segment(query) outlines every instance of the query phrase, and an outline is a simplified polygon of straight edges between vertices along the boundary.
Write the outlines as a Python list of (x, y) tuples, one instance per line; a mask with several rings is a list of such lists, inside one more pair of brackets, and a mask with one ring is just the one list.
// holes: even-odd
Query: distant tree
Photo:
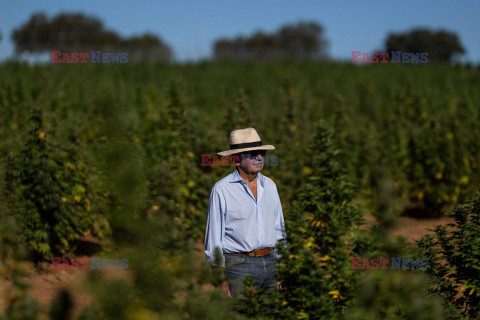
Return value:
[(249, 58), (257, 59), (268, 58), (275, 58), (280, 55), (278, 41), (277, 37), (274, 35), (269, 35), (259, 31), (254, 34), (249, 38), (244, 40), (243, 46), (244, 48), (243, 52), (247, 54)]
[(171, 49), (160, 39), (155, 35), (148, 33), (146, 34), (129, 38), (122, 40), (121, 44), (122, 50), (127, 51), (129, 55), (129, 61), (135, 62), (140, 61), (146, 61), (150, 62), (159, 61), (169, 61), (173, 58), (173, 54)]
[(322, 36), (323, 31), (323, 27), (314, 22), (302, 22), (292, 25), (287, 25), (281, 28), (277, 35), (282, 52), (288, 56), (298, 58), (316, 58), (325, 54), (324, 52), (327, 42)]
[(248, 37), (239, 37), (231, 39), (225, 38), (217, 40), (214, 44), (214, 54), (216, 59), (251, 60), (272, 60), (289, 58), (292, 59), (312, 59), (326, 57), (325, 51), (327, 42), (323, 37), (323, 27), (315, 22), (298, 22), (300, 23), (286, 25), (282, 27), (277, 31), (269, 34), (259, 31)]
[(172, 57), (171, 49), (160, 39), (156, 36), (152, 34), (148, 34), (137, 36), (130, 38), (123, 38), (116, 33), (105, 29), (103, 23), (98, 18), (80, 13), (61, 13), (50, 19), (42, 12), (34, 13), (27, 22), (12, 32), (12, 38), (15, 44), (15, 52), (20, 53), (26, 51), (34, 53), (41, 53), (55, 50), (59, 50), (68, 52), (74, 51), (87, 52), (91, 50), (114, 51), (125, 51), (129, 52), (129, 61), (147, 60), (151, 62), (156, 61), (170, 61)]
[(25, 51), (37, 53), (53, 50), (58, 50), (71, 51), (100, 49), (116, 46), (120, 43), (120, 37), (113, 32), (105, 30), (101, 21), (94, 17), (88, 16), (81, 13), (61, 13), (50, 20), (47, 17), (44, 13), (34, 13), (27, 22), (20, 27), (14, 30), (12, 35), (15, 45), (15, 51), (18, 53)]
[(411, 31), (403, 33), (390, 33), (387, 38), (385, 44), (387, 52), (393, 51), (412, 52), (428, 52), (429, 62), (450, 62), (454, 56), (465, 53), (465, 50), (456, 34), (450, 31), (442, 30), (436, 32), (426, 29), (415, 29)]

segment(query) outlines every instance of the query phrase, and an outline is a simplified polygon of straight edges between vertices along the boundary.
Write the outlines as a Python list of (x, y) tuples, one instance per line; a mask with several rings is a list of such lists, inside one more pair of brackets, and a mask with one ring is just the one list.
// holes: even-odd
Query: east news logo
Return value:
[[(352, 257), (352, 264), (351, 269), (389, 269), (388, 265), (390, 260), (386, 258), (377, 258), (369, 259), (358, 257)], [(391, 265), (391, 269), (428, 269), (428, 259), (407, 259), (399, 257), (391, 257), (392, 264)]]
[[(397, 51), (391, 51), (391, 58), (390, 62), (393, 63), (412, 63), (410, 64), (427, 63), (428, 61), (428, 52), (414, 53), (405, 52)], [(370, 56), (368, 53), (359, 51), (351, 51), (352, 57), (352, 63), (389, 63), (388, 59), (390, 56), (389, 52), (380, 52), (382, 53), (374, 52)]]
[[(128, 63), (128, 52), (113, 52), (91, 51), (91, 54), (84, 52), (76, 52), (70, 53), (58, 51), (51, 51), (51, 63), (74, 63), (72, 64), (81, 63), (100, 63), (104, 64), (113, 63)], [(91, 58), (89, 62), (89, 57)]]
[(106, 259), (98, 257), (87, 258), (83, 258), (63, 259), (60, 257), (52, 257), (52, 265), (51, 269), (88, 269), (91, 262), (90, 269), (128, 269), (128, 259)]

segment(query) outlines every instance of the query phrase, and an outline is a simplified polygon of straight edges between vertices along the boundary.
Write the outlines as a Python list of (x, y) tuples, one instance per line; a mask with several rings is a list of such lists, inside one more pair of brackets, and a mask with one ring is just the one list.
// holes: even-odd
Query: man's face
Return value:
[(239, 162), (239, 166), (241, 167), (243, 171), (253, 174), (260, 172), (263, 169), (266, 150), (252, 150), (254, 151), (249, 151), (237, 154)]

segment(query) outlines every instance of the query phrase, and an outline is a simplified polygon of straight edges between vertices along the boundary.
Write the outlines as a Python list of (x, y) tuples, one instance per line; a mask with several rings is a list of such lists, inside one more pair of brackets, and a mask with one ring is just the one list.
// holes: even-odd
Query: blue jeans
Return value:
[(244, 283), (243, 283), (247, 275), (251, 275), (253, 279), (255, 288), (263, 289), (266, 292), (273, 289), (277, 289), (277, 281), (276, 277), (277, 273), (276, 264), (276, 259), (273, 253), (261, 257), (237, 255), (226, 253), (224, 253), (225, 263), (225, 278), (229, 285), (230, 292), (233, 298), (234, 297), (241, 293)]

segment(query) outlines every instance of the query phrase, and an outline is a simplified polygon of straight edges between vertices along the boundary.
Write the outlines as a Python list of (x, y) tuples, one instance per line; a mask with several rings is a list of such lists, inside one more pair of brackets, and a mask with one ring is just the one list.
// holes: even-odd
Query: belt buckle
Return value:
[(248, 254), (250, 256), (251, 253), (253, 253), (253, 256), (258, 257), (262, 255), (260, 255), (261, 251), (263, 253), (265, 253), (266, 250), (270, 250), (272, 248), (265, 248), (261, 249), (257, 249)]
[(264, 249), (258, 249), (254, 250), (254, 254), (256, 258), (257, 257), (261, 256), (260, 254), (264, 252), (266, 250)]

